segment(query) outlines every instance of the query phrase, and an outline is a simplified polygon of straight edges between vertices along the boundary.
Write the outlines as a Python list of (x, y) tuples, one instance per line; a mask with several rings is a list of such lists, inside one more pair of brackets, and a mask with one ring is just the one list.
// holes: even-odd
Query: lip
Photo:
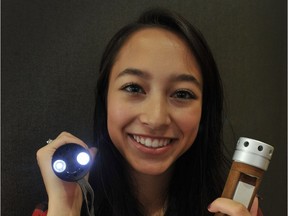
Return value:
[[(141, 144), (134, 139), (132, 134), (128, 134), (129, 138), (133, 146), (134, 146), (141, 152), (145, 154), (155, 155), (159, 155), (164, 154), (171, 149), (172, 146), (175, 140), (176, 139), (171, 139), (171, 140), (167, 145), (159, 147), (148, 147), (142, 144)], [(142, 137), (144, 137), (154, 139), (165, 139), (163, 138), (158, 138), (147, 136), (140, 136)], [(137, 135), (138, 136), (139, 136), (141, 135)]]

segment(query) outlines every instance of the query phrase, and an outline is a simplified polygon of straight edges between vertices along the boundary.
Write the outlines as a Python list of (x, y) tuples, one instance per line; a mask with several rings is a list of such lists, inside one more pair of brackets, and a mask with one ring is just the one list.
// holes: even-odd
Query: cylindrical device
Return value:
[(82, 178), (88, 173), (92, 163), (90, 153), (89, 151), (80, 145), (72, 143), (70, 143), (57, 148), (52, 157), (52, 168), (55, 174), (62, 180), (72, 182), (80, 180)]
[[(233, 157), (233, 161), (226, 183), (221, 197), (228, 198), (232, 199), (241, 203), (245, 206), (250, 210), (251, 206), (256, 195), (263, 177), (264, 173), (268, 168), (274, 149), (271, 145), (249, 138), (241, 137), (238, 141)], [(220, 216), (225, 214), (220, 213), (216, 213), (215, 216)]]

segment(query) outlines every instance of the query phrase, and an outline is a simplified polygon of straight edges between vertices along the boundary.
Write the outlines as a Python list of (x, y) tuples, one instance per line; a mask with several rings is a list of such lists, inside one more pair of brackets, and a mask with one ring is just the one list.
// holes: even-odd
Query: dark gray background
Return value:
[(227, 106), (225, 128), (225, 139), (232, 155), (238, 137), (245, 136), (261, 140), (275, 146), (275, 151), (272, 161), (261, 186), (260, 195), (264, 197), (260, 204), (266, 216), (285, 216), (287, 207), (286, 188), (287, 130), (286, 132), (287, 109), (286, 84), (287, 80), (286, 67), (286, 20), (287, 4), (285, 0), (187, 0), (183, 1), (161, 0), (138, 1), (126, 0), (121, 1), (77, 0), (51, 0), (47, 1), (37, 0), (2, 0), (2, 143), (1, 147), (2, 175), (2, 215), (17, 216), (30, 215), (38, 202), (47, 199), (35, 156), (36, 150), (43, 146), (48, 138), (53, 138), (62, 131), (69, 131), (90, 144), (92, 139), (92, 123), (94, 100), (93, 93), (100, 56), (108, 39), (119, 27), (133, 19), (146, 8), (152, 6), (163, 6), (179, 12), (197, 26), (204, 34), (214, 54), (223, 78)]

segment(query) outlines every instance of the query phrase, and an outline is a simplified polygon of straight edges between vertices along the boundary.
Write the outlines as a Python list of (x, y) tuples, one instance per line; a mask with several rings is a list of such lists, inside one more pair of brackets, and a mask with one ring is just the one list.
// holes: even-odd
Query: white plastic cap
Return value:
[(247, 164), (261, 169), (265, 171), (266, 171), (268, 167), (274, 150), (273, 146), (267, 144), (260, 141), (244, 137), (240, 137), (237, 144), (236, 149), (233, 156), (233, 160), (239, 162)]

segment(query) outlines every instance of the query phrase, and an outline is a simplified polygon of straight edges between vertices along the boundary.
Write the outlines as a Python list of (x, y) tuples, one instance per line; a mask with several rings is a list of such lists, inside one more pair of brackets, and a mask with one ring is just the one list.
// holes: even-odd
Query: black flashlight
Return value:
[(61, 179), (65, 181), (72, 182), (73, 182), (77, 181), (81, 179), (88, 173), (92, 163), (90, 152), (86, 149), (80, 145), (72, 143), (70, 143), (57, 148), (52, 157), (52, 168), (55, 174)]

